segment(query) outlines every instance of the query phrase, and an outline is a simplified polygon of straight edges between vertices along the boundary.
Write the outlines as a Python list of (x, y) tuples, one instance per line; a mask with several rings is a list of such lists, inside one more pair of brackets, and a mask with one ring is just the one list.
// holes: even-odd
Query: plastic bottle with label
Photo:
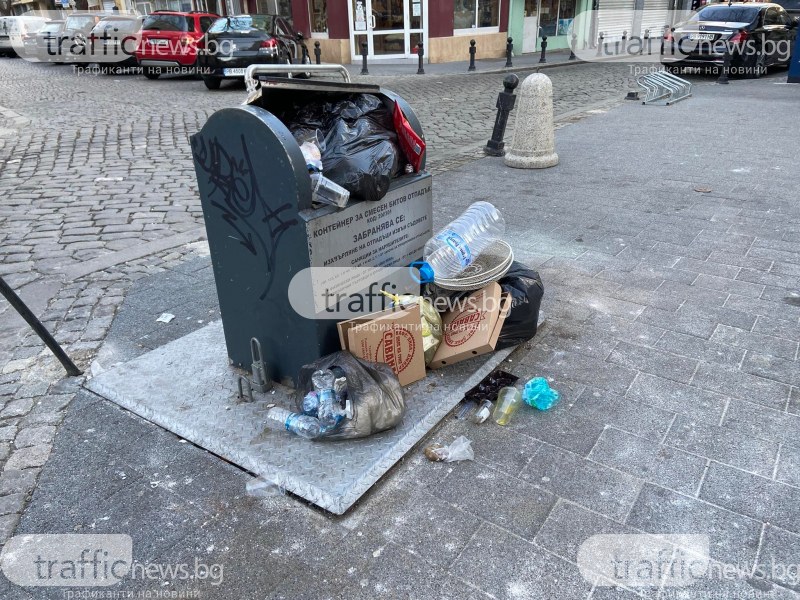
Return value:
[(314, 439), (320, 436), (321, 430), (321, 425), (319, 420), (313, 417), (293, 412), (281, 407), (272, 407), (267, 413), (267, 419), (272, 422), (281, 425), (284, 429), (307, 439)]
[(317, 415), (324, 431), (330, 430), (336, 427), (345, 417), (345, 412), (337, 398), (334, 387), (337, 379), (336, 375), (332, 370), (327, 369), (315, 371), (312, 375), (312, 381), (319, 400), (318, 411)]
[(505, 221), (500, 212), (490, 202), (480, 201), (474, 203), (459, 217), (438, 233), (426, 243), (424, 250), (424, 261), (430, 265), (437, 279), (455, 277), (471, 264), (490, 244), (505, 234)]

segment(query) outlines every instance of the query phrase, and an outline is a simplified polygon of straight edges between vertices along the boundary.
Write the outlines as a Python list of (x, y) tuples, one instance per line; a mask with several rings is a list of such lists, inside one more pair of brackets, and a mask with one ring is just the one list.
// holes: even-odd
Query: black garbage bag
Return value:
[(343, 421), (333, 430), (325, 434), (321, 439), (328, 440), (360, 438), (395, 427), (401, 421), (405, 411), (405, 401), (403, 392), (396, 376), (388, 365), (364, 361), (345, 351), (340, 351), (321, 358), (314, 362), (301, 368), (296, 395), (296, 403), (301, 413), (303, 399), (306, 393), (314, 388), (311, 379), (314, 371), (339, 366), (344, 372), (347, 379), (348, 397), (352, 405), (352, 417)]
[[(510, 293), (511, 299), (511, 307), (501, 329), (495, 350), (518, 345), (534, 337), (537, 329), (540, 306), (544, 291), (543, 283), (538, 273), (534, 270), (514, 260), (509, 270), (498, 282), (504, 292)], [(445, 303), (436, 299), (447, 298), (450, 306), (468, 297), (474, 291), (462, 291), (456, 292), (444, 290), (433, 284), (428, 284), (426, 288), (426, 295), (434, 301), (434, 305), (439, 306)]]
[(394, 134), (389, 135), (377, 122), (368, 117), (362, 117), (350, 124), (344, 119), (337, 121), (330, 130), (325, 139), (325, 148), (322, 154), (323, 171), (324, 175), (349, 191), (352, 197), (369, 201), (380, 200), (387, 192), (392, 179), (399, 174), (401, 167), (399, 157), (399, 151)]
[(313, 100), (292, 107), (279, 116), (297, 139), (305, 139), (316, 130), (320, 131), (324, 140), (322, 151), (323, 175), (351, 192), (351, 198), (372, 201), (380, 200), (387, 192), (391, 179), (400, 174), (402, 169), (401, 153), (394, 128), (392, 111), (378, 97), (371, 94), (354, 94), (334, 102), (319, 100)]
[(509, 293), (511, 297), (511, 306), (510, 311), (503, 324), (497, 343), (496, 350), (520, 344), (534, 337), (536, 333), (541, 302), (544, 292), (544, 288), (541, 278), (537, 272), (514, 260), (510, 269), (499, 282), (503, 291)]

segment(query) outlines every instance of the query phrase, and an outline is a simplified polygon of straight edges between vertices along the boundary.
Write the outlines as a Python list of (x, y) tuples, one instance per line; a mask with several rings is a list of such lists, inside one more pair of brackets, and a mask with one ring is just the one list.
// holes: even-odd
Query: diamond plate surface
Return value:
[(392, 430), (359, 440), (311, 442), (284, 432), (265, 428), (266, 404), (273, 403), (295, 409), (289, 389), (277, 385), (274, 393), (255, 393), (256, 402), (236, 403), (238, 371), (228, 366), (221, 320), (195, 332), (111, 369), (88, 381), (86, 387), (92, 391), (255, 474), (269, 478), (289, 491), (335, 514), (342, 514), (453, 408), (466, 392), (502, 362), (513, 349), (507, 349), (473, 359), (427, 375), (426, 379), (405, 388), (407, 411), (401, 424)]

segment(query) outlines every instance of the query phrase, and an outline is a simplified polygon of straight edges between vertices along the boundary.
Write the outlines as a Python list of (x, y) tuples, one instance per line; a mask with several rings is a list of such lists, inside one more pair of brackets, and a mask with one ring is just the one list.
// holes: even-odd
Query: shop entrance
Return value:
[(428, 0), (350, 0), (349, 5), (351, 54), (354, 63), (360, 59), (362, 42), (368, 43), (368, 57), (378, 59), (403, 59), (415, 57), (417, 44), (426, 41), (427, 27), (427, 8)]

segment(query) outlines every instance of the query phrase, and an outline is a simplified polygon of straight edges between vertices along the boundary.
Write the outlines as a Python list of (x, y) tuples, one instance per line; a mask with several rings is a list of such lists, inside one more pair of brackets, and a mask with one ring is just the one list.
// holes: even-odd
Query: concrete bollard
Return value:
[(513, 168), (548, 168), (558, 164), (558, 156), (555, 152), (554, 140), (552, 86), (551, 80), (545, 74), (537, 73), (527, 77), (520, 86), (516, 122), (512, 143), (504, 158), (506, 165)]

